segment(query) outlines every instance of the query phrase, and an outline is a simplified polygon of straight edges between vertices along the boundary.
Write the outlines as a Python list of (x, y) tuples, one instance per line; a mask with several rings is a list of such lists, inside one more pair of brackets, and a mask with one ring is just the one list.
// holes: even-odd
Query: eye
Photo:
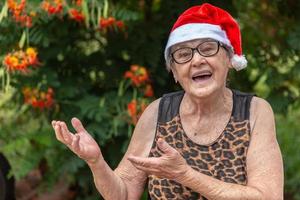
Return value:
[(183, 49), (179, 49), (174, 52), (174, 57), (180, 59), (190, 57), (192, 53), (192, 50), (189, 48), (181, 48)]
[(178, 55), (180, 57), (186, 57), (190, 55), (190, 53), (186, 51), (182, 52), (179, 52)]
[(215, 53), (216, 53), (216, 52), (218, 48), (218, 43), (216, 42), (205, 42), (201, 44), (198, 48), (198, 49), (202, 54), (207, 55), (211, 55)]

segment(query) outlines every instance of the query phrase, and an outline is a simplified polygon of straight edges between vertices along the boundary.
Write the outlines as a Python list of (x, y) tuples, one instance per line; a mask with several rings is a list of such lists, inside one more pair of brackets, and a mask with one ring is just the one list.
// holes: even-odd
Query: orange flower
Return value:
[(116, 25), (119, 29), (123, 29), (125, 26), (124, 22), (120, 20), (118, 21), (116, 21), (115, 25), (116, 23)]
[(47, 92), (40, 91), (37, 89), (36, 88), (34, 89), (28, 87), (24, 87), (22, 91), (24, 98), (24, 103), (27, 104), (28, 104), (35, 108), (39, 108), (41, 110), (52, 107), (54, 105), (54, 101), (53, 96), (54, 98), (54, 93), (52, 88), (48, 88)]
[(9, 71), (18, 71), (27, 72), (29, 66), (37, 66), (39, 63), (37, 56), (37, 52), (34, 48), (30, 47), (28, 48), (27, 48), (25, 52), (21, 50), (10, 53), (7, 54), (4, 59), (3, 63)]
[(49, 0), (45, 0), (41, 3), (41, 7), (44, 11), (48, 12), (49, 15), (57, 14), (61, 14), (63, 10), (63, 2), (64, 4), (63, 0), (52, 0), (50, 4)]
[(128, 113), (131, 118), (133, 124), (136, 124), (137, 122), (137, 102), (136, 100), (132, 100), (129, 104), (128, 102), (127, 109)]
[(108, 17), (110, 18), (100, 18), (99, 23), (100, 30), (101, 29), (105, 30), (114, 26), (115, 26), (120, 29), (123, 29), (125, 26), (123, 21), (119, 20), (117, 20), (113, 17)]
[(147, 102), (146, 104), (145, 99), (141, 99), (138, 101), (135, 99), (132, 100), (132, 101), (128, 103), (127, 108), (128, 113), (131, 119), (131, 123), (135, 126), (139, 118), (142, 114), (145, 109), (146, 109), (147, 105)]
[(134, 72), (139, 71), (137, 70), (141, 67), (138, 65), (131, 65), (130, 68), (132, 72)]
[(101, 28), (105, 29), (112, 26), (115, 22), (115, 18), (111, 17), (107, 18), (101, 18), (99, 23), (100, 27)]
[(26, 53), (28, 64), (29, 65), (38, 65), (39, 63), (37, 56), (37, 52), (34, 48), (30, 47), (26, 49)]
[(137, 72), (138, 72), (138, 78), (140, 83), (147, 82), (149, 80), (148, 73), (146, 69), (147, 68), (141, 67), (140, 67)]
[(81, 6), (82, 4), (82, 0), (74, 0), (74, 2), (77, 6)]
[(22, 2), (18, 3), (14, 0), (7, 0), (8, 8), (8, 9), (12, 14), (13, 18), (16, 22), (21, 24), (22, 26), (31, 27), (32, 25), (32, 18), (27, 14), (25, 10), (26, 6), (26, 0), (22, 0), (20, 1)]
[(138, 87), (150, 81), (149, 78), (148, 73), (145, 67), (137, 65), (131, 65), (130, 70), (131, 71), (126, 71), (124, 75), (125, 78), (131, 79), (133, 85), (137, 87)]
[(84, 21), (85, 17), (83, 13), (74, 8), (73, 8), (69, 10), (69, 14), (71, 19), (73, 19), (78, 22), (80, 22)]
[(153, 97), (154, 95), (153, 89), (151, 85), (149, 84), (147, 84), (145, 88), (144, 95), (147, 97)]

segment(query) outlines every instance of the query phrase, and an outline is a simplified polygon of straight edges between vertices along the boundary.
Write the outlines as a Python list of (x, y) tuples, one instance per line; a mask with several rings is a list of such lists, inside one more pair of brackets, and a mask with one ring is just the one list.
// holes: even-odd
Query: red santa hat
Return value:
[(238, 23), (234, 19), (229, 13), (224, 10), (207, 3), (204, 3), (203, 5), (191, 7), (179, 16), (172, 29), (165, 49), (165, 59), (168, 60), (169, 51), (170, 47), (176, 44), (196, 39), (207, 38), (214, 39), (222, 43), (231, 49), (234, 55), (231, 58), (231, 62), (233, 67), (237, 70), (241, 70), (247, 66), (247, 61), (245, 57), (242, 53), (241, 35)]

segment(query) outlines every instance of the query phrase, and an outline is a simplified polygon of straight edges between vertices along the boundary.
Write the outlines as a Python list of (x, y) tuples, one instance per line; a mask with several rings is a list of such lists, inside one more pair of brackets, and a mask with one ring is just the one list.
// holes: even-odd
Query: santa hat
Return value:
[(172, 29), (165, 49), (165, 59), (168, 60), (169, 51), (170, 47), (176, 44), (196, 39), (207, 38), (214, 39), (224, 44), (230, 48), (234, 54), (231, 58), (231, 62), (233, 67), (237, 70), (241, 70), (247, 66), (247, 61), (245, 57), (242, 53), (241, 36), (239, 26), (238, 24), (230, 14), (224, 10), (207, 3), (204, 3), (203, 5), (191, 7), (179, 16)]

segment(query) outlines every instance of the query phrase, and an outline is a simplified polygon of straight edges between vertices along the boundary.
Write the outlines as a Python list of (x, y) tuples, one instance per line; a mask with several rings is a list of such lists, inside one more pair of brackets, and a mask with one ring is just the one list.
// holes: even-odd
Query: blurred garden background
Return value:
[(9, 177), (14, 177), (17, 187), (15, 191), (18, 199), (72, 199), (92, 200), (101, 198), (94, 188), (92, 176), (86, 164), (69, 151), (66, 147), (58, 142), (50, 125), (52, 119), (66, 120), (69, 124), (71, 118), (75, 116), (82, 120), (87, 129), (99, 143), (106, 160), (112, 168), (116, 167), (126, 149), (137, 119), (148, 104), (165, 93), (181, 89), (174, 82), (172, 75), (166, 71), (163, 56), (163, 52), (170, 29), (180, 13), (191, 6), (209, 2), (230, 12), (238, 21), (241, 27), (244, 53), (249, 61), (248, 68), (238, 72), (230, 72), (229, 87), (246, 92), (252, 92), (270, 102), (276, 115), (278, 140), (283, 154), (285, 175), (285, 200), (300, 200), (300, 40), (300, 0), (224, 0), (198, 1), (186, 0), (182, 1), (160, 0), (1, 0), (0, 5), (0, 151), (8, 160), (11, 166)]

